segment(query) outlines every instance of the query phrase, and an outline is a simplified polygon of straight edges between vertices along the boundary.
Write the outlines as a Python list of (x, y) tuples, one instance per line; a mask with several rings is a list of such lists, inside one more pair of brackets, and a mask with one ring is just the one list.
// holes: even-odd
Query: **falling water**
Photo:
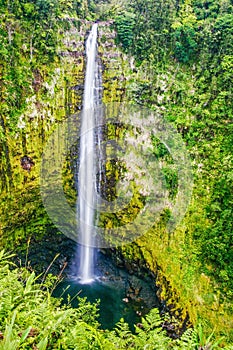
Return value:
[(100, 87), (99, 71), (97, 59), (97, 24), (94, 24), (86, 42), (86, 55), (87, 59), (83, 103), (83, 109), (81, 125), (80, 148), (79, 184), (78, 189), (79, 193), (78, 204), (78, 216), (80, 235), (79, 271), (80, 283), (90, 283), (94, 278), (94, 248), (95, 243), (94, 238), (94, 221), (96, 201), (96, 166), (95, 162), (96, 158), (95, 151), (95, 133), (96, 117), (95, 108), (100, 102)]

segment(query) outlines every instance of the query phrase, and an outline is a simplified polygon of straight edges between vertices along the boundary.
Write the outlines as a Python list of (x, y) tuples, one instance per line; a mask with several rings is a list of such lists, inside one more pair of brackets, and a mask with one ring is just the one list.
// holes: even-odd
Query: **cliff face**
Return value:
[[(23, 242), (30, 236), (40, 236), (56, 229), (48, 216), (41, 201), (39, 178), (42, 154), (49, 136), (56, 127), (60, 123), (68, 116), (77, 113), (81, 110), (84, 84), (85, 64), (85, 40), (93, 22), (66, 16), (63, 20), (58, 32), (59, 38), (59, 44), (56, 48), (56, 56), (54, 60), (45, 64), (38, 61), (35, 65), (28, 63), (29, 77), (27, 81), (28, 90), (24, 92), (24, 98), (18, 111), (15, 106), (15, 127), (12, 129), (12, 118), (8, 112), (2, 110), (1, 117), (0, 165), (1, 181), (1, 200), (0, 205), (1, 221), (0, 228), (1, 246), (12, 247)], [(111, 29), (112, 21), (99, 23), (99, 59), (102, 67), (103, 81), (103, 102), (121, 101), (125, 92), (124, 87), (123, 59), (115, 44), (116, 33)], [(76, 193), (74, 182), (73, 165), (69, 159), (64, 166), (65, 190), (71, 205), (75, 205)], [(78, 154), (73, 154), (74, 159)]]
[[(231, 262), (232, 250), (229, 242), (232, 222), (228, 203), (230, 187), (229, 180), (232, 157), (229, 151), (232, 137), (230, 119), (226, 119), (232, 115), (232, 105), (228, 104), (231, 91), (228, 85), (221, 85), (226, 78), (226, 67), (223, 71), (215, 60), (217, 55), (210, 59), (200, 47), (200, 58), (192, 54), (188, 65), (182, 63), (171, 55), (165, 56), (164, 61), (156, 61), (156, 51), (152, 41), (150, 49), (155, 51), (149, 58), (137, 60), (137, 55), (131, 56), (124, 53), (116, 54), (113, 46), (109, 54), (107, 44), (103, 57), (111, 57), (110, 62), (116, 62), (117, 68), (114, 72), (114, 64), (109, 66), (106, 59), (105, 79), (108, 86), (108, 76), (111, 76), (110, 87), (106, 89), (106, 100), (133, 102), (150, 108), (163, 116), (173, 125), (182, 136), (191, 159), (194, 183), (193, 194), (185, 216), (180, 225), (170, 235), (166, 229), (166, 215), (147, 232), (142, 232), (142, 236), (132, 245), (121, 248), (125, 261), (130, 261), (131, 268), (141, 260), (156, 276), (156, 283), (159, 288), (160, 299), (164, 300), (176, 316), (181, 322), (196, 324), (199, 320), (203, 320), (205, 332), (209, 332), (215, 327), (217, 336), (224, 333), (227, 338), (232, 339), (232, 313), (231, 278), (229, 277), (232, 272)], [(173, 190), (177, 188), (174, 174), (168, 171), (165, 175)], [(132, 53), (141, 42), (136, 38), (130, 49)], [(221, 52), (220, 45), (218, 54), (223, 56), (221, 65), (225, 67), (226, 56)], [(203, 68), (209, 59), (211, 63), (211, 70)], [(154, 150), (157, 157), (161, 150), (157, 144)], [(118, 217), (110, 218), (113, 224), (119, 222)], [(169, 165), (169, 159), (165, 159), (163, 166)], [(123, 93), (118, 95), (119, 87), (122, 88)], [(146, 25), (141, 18), (141, 28)], [(119, 128), (118, 132), (121, 138), (123, 132)], [(224, 94), (228, 96), (224, 102), (222, 98)], [(107, 96), (112, 88), (111, 97)], [(147, 46), (147, 39), (143, 44)], [(226, 253), (221, 253), (224, 248)], [(135, 24), (135, 30), (139, 29)], [(215, 261), (214, 256), (219, 257)]]
[(85, 22), (81, 24), (75, 19), (67, 19), (69, 30), (61, 31), (60, 35), (62, 40), (55, 60), (47, 64), (38, 64), (36, 68), (32, 68), (32, 78), (30, 83), (29, 92), (21, 109), (14, 131), (11, 130), (11, 123), (7, 115), (1, 114), (1, 125), (5, 135), (1, 139), (0, 147), (1, 153), (0, 163), (1, 175), (1, 202), (0, 206), (1, 216), (1, 237), (2, 245), (12, 246), (31, 235), (43, 234), (52, 224), (47, 216), (40, 199), (39, 176), (42, 153), (48, 137), (56, 126), (60, 122), (70, 114), (78, 112), (81, 108), (84, 76), (85, 56), (84, 51), (85, 33), (90, 25)]

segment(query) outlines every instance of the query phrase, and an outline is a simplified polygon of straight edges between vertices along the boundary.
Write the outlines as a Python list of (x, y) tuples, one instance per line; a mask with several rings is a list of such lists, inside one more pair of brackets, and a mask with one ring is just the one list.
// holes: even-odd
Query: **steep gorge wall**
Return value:
[[(212, 165), (210, 159), (205, 157), (205, 151), (201, 156), (202, 148), (202, 143), (189, 129), (195, 129), (194, 112), (189, 110), (197, 108), (193, 101), (199, 76), (195, 76), (192, 70), (182, 66), (173, 60), (168, 60), (165, 67), (155, 66), (152, 62), (144, 61), (139, 65), (129, 56), (119, 51), (118, 55), (113, 54), (118, 66), (117, 70), (111, 70), (111, 64), (105, 73), (107, 78), (111, 74), (113, 86), (121, 86), (124, 91), (119, 100), (115, 89), (112, 90), (111, 97), (106, 96), (106, 101), (126, 101), (147, 105), (173, 123), (176, 118), (174, 125), (185, 141), (192, 163), (194, 182), (194, 191), (185, 218), (172, 234), (168, 233), (163, 219), (147, 232), (142, 232), (142, 236), (134, 244), (124, 246), (120, 251), (132, 267), (140, 261), (146, 262), (146, 266), (156, 275), (155, 282), (159, 288), (159, 296), (169, 307), (173, 314), (184, 324), (190, 323), (194, 325), (201, 321), (205, 333), (210, 333), (215, 328), (216, 337), (223, 335), (230, 339), (232, 338), (232, 314), (231, 299), (225, 298), (221, 291), (221, 286), (209, 273), (212, 268), (209, 263), (203, 267), (200, 257), (203, 247), (198, 245), (193, 236), (193, 232), (198, 231), (201, 237), (203, 231), (211, 225), (205, 213), (205, 207), (209, 200), (212, 176), (207, 176), (208, 182), (203, 174), (205, 166), (210, 169)], [(207, 144), (212, 136), (211, 132), (207, 130), (204, 137), (200, 131), (200, 139), (207, 138)], [(213, 159), (218, 151), (218, 147), (212, 151)], [(219, 140), (215, 137), (215, 144)]]
[[(86, 32), (90, 24), (84, 21), (78, 29), (74, 19), (69, 19), (70, 29), (62, 34), (64, 39), (59, 51), (57, 59), (49, 65), (42, 65), (33, 71), (33, 79), (31, 85), (31, 94), (27, 97), (25, 106), (18, 120), (16, 133), (12, 134), (10, 130), (5, 127), (5, 134), (0, 144), (1, 156), (0, 163), (1, 175), (1, 196), (0, 211), (1, 215), (0, 234), (2, 246), (13, 247), (31, 236), (40, 236), (47, 230), (53, 229), (53, 225), (46, 213), (40, 197), (39, 177), (42, 153), (48, 137), (58, 124), (69, 115), (81, 110), (85, 63), (84, 45)], [(71, 172), (71, 169), (66, 172)]]

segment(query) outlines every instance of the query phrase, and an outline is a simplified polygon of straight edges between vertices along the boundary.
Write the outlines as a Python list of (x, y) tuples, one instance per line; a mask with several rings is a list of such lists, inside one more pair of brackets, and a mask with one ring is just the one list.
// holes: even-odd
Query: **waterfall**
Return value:
[(96, 118), (95, 107), (97, 107), (101, 100), (100, 91), (102, 86), (99, 72), (99, 68), (97, 60), (97, 24), (94, 24), (86, 42), (86, 59), (87, 57), (83, 103), (83, 108), (81, 124), (79, 173), (78, 178), (78, 208), (77, 212), (79, 225), (79, 240), (80, 244), (79, 255), (79, 275), (81, 283), (90, 283), (94, 278), (94, 255), (95, 237), (94, 227), (96, 200), (96, 165), (95, 134)]

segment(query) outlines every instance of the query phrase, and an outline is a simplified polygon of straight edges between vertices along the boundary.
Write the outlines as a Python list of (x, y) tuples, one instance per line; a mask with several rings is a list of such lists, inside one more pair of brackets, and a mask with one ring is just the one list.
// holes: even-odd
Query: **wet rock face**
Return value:
[(35, 164), (32, 159), (31, 157), (24, 155), (26, 156), (23, 156), (20, 160), (21, 167), (25, 170), (27, 170), (29, 173), (31, 169)]
[(41, 74), (39, 70), (37, 69), (35, 69), (33, 73), (34, 78), (32, 83), (32, 87), (33, 87), (35, 93), (37, 93), (41, 87), (43, 82), (43, 79)]
[(131, 303), (135, 305), (135, 309), (139, 308), (138, 312), (144, 314), (154, 307), (160, 307), (158, 299), (156, 296), (156, 287), (153, 278), (144, 278), (143, 274), (139, 275), (137, 272), (133, 273), (129, 273), (129, 271), (124, 265), (124, 263), (120, 264), (121, 265), (116, 264), (116, 261), (113, 256), (110, 255), (109, 249), (105, 249), (98, 252), (97, 263), (97, 272), (103, 280), (116, 281), (124, 281), (125, 285), (124, 303)]
[(75, 243), (64, 235), (55, 233), (46, 234), (41, 238), (32, 237), (29, 244), (27, 258), (25, 250), (17, 252), (16, 263), (21, 265), (26, 266), (31, 270), (35, 271), (37, 275), (42, 274), (43, 277), (45, 273), (50, 273), (57, 276), (62, 273), (66, 277), (66, 271), (64, 271), (71, 262), (75, 255)]

